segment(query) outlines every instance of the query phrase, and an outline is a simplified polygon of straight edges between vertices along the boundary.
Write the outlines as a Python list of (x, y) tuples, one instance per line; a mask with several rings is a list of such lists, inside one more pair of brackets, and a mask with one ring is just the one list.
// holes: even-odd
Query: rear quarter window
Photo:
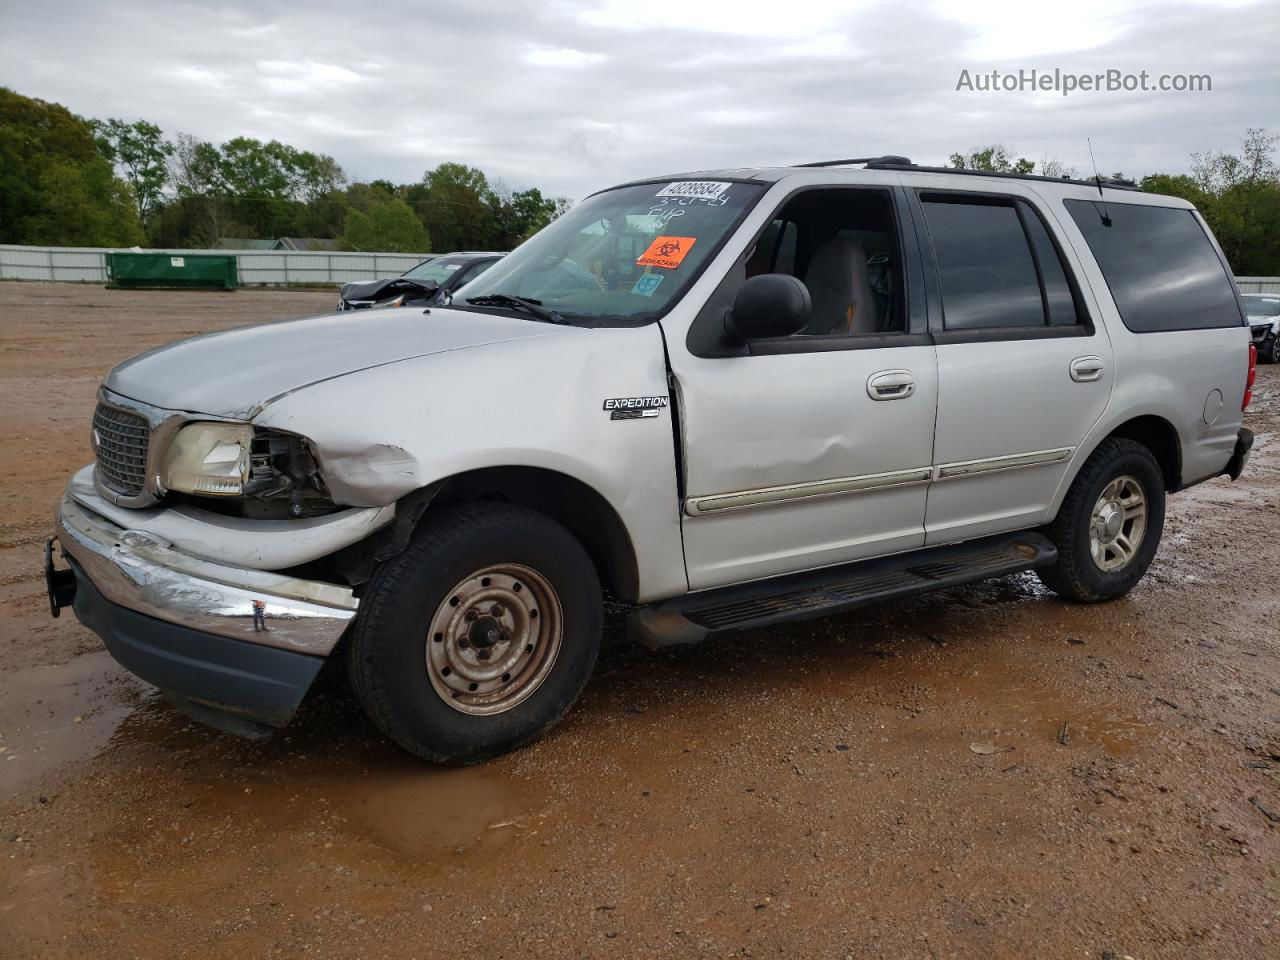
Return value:
[[(1179, 208), (1083, 200), (1065, 200), (1067, 210), (1080, 229), (1107, 282), (1125, 327), (1139, 333), (1240, 326), (1244, 323), (1231, 278), (1194, 212)], [(1104, 209), (1111, 222), (1109, 227), (1103, 218)]]

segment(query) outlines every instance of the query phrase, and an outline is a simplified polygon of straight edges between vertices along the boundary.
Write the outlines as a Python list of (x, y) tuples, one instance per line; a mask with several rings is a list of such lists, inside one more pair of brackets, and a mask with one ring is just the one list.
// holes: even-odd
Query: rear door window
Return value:
[(1042, 278), (1044, 290), (1044, 303), (1050, 326), (1072, 326), (1080, 322), (1073, 294), (1061, 259), (1039, 215), (1026, 204), (1019, 202), (1018, 206)]
[(922, 198), (942, 290), (944, 325), (946, 330), (967, 330), (988, 328), (1044, 327), (1047, 321), (1035, 261), (1018, 211), (1012, 202), (986, 202), (980, 198), (927, 195)]
[(1105, 278), (1125, 327), (1137, 333), (1239, 326), (1244, 324), (1229, 274), (1197, 218), (1189, 209), (1085, 200), (1065, 200), (1066, 208), (1080, 229)]

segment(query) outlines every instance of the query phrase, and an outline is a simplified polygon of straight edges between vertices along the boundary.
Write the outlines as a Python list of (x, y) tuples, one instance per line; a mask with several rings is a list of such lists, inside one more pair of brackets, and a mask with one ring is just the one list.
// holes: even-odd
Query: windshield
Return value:
[(428, 282), (441, 285), (464, 265), (466, 261), (460, 259), (438, 258), (418, 265), (405, 273), (403, 277), (421, 282)]
[(1247, 314), (1251, 316), (1280, 316), (1280, 297), (1251, 297), (1247, 296), (1243, 298)]
[(467, 284), (455, 307), (475, 298), (498, 294), (536, 300), (571, 323), (578, 319), (641, 323), (654, 319), (679, 299), (703, 265), (764, 190), (759, 184), (698, 181), (676, 181), (624, 187), (593, 195), (548, 226), (478, 278)]

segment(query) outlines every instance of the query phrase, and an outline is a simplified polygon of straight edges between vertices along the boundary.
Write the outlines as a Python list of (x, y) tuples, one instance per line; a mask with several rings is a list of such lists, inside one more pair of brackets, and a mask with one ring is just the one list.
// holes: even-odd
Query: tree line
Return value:
[[(1247, 129), (1236, 152), (1218, 151), (1191, 154), (1191, 174), (1148, 174), (1136, 182), (1143, 191), (1180, 197), (1194, 204), (1211, 228), (1236, 276), (1280, 276), (1280, 169), (1274, 157), (1280, 136), (1259, 128)], [(1076, 177), (1076, 171), (1057, 160), (1047, 159), (1037, 162), (1015, 155), (1003, 145), (993, 145), (950, 155), (950, 167), (1055, 177)], [(1125, 180), (1123, 172), (1111, 176)]]
[(476, 168), (457, 163), (442, 163), (414, 183), (350, 182), (335, 158), (280, 143), (239, 136), (217, 145), (181, 132), (169, 138), (160, 127), (144, 120), (85, 119), (60, 106), (0, 88), (0, 243), (73, 246), (214, 247), (222, 238), (261, 239), (295, 236), (335, 239), (343, 250), (418, 252), (461, 250), (510, 250), (568, 208), (568, 199), (545, 196), (537, 187), (515, 191)]
[[(334, 239), (344, 249), (414, 252), (511, 249), (569, 207), (568, 199), (545, 196), (538, 188), (514, 191), (475, 168), (457, 163), (441, 163), (415, 183), (350, 182), (335, 158), (274, 141), (237, 137), (217, 145), (180, 132), (172, 137), (150, 122), (83, 119), (62, 106), (0, 89), (0, 243), (79, 246), (213, 247), (223, 238), (258, 239), (298, 236)], [(1195, 204), (1215, 233), (1236, 275), (1280, 275), (1280, 171), (1274, 158), (1280, 137), (1259, 128), (1246, 131), (1239, 150), (1192, 154), (1191, 174), (1149, 174), (1138, 181), (1143, 190), (1182, 197)], [(1075, 170), (1054, 159), (1033, 161), (997, 144), (950, 155), (952, 167), (1049, 176), (1075, 176)]]

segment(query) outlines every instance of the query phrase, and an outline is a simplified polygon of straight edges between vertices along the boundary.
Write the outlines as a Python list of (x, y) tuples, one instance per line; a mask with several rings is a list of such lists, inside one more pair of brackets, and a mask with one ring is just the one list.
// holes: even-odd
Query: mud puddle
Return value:
[(153, 696), (146, 686), (118, 666), (105, 651), (76, 657), (65, 664), (36, 666), (0, 674), (0, 795), (9, 794), (24, 784), (51, 773), (63, 765), (90, 758), (102, 750), (125, 719)]
[[(849, 630), (847, 642), (816, 644), (809, 650), (824, 667), (817, 672), (801, 671), (806, 692), (816, 698), (848, 699), (862, 696), (928, 720), (926, 736), (982, 745), (981, 753), (1002, 754), (1016, 749), (1057, 745), (1094, 746), (1117, 758), (1131, 755), (1155, 730), (1123, 706), (1074, 694), (1038, 671), (1028, 671), (1028, 653), (1056, 654), (1087, 663), (1093, 657), (1080, 638), (1099, 628), (1087, 607), (1062, 607), (1033, 578), (1022, 575), (955, 589), (931, 598), (888, 605), (844, 621)], [(1131, 672), (1125, 680), (1139, 687), (1146, 683), (1141, 672)], [(933, 719), (944, 704), (951, 716), (943, 726)], [(1122, 629), (1128, 637), (1140, 632), (1131, 622)]]

